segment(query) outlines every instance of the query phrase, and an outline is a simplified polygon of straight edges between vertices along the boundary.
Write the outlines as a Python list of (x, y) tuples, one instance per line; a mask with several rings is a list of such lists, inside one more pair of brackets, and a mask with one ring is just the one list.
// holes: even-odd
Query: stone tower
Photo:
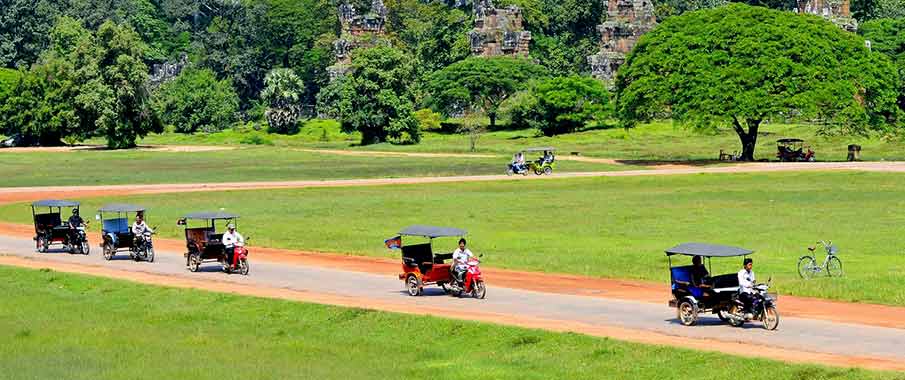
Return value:
[(528, 56), (531, 33), (523, 30), (523, 20), (520, 9), (514, 5), (506, 8), (495, 8), (490, 0), (477, 0), (474, 5), (474, 28), (469, 34), (470, 44), (473, 54), (486, 57), (499, 56), (515, 56), (524, 57)]
[(588, 62), (591, 68), (592, 76), (605, 81), (611, 84), (615, 77), (617, 69), (625, 62), (626, 55), (633, 49), (640, 36), (654, 28), (656, 21), (651, 0), (608, 0), (607, 21), (597, 27), (601, 35), (600, 50), (597, 54), (588, 57)]
[(331, 80), (338, 78), (348, 72), (351, 62), (351, 51), (357, 48), (378, 46), (383, 41), (384, 33), (383, 28), (386, 20), (387, 10), (382, 0), (372, 0), (370, 11), (362, 16), (354, 6), (344, 0), (338, 7), (339, 20), (341, 25), (340, 37), (333, 44), (336, 63), (327, 69)]
[(797, 0), (797, 12), (805, 14), (812, 14), (824, 17), (846, 30), (853, 32), (857, 30), (857, 21), (851, 15), (850, 4), (850, 0)]

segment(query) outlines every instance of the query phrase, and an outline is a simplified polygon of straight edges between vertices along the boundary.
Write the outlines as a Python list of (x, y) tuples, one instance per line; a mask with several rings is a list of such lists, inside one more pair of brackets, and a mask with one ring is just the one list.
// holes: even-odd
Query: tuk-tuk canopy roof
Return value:
[(141, 212), (146, 210), (146, 208), (142, 206), (129, 204), (106, 204), (98, 210), (101, 212)]
[(804, 142), (804, 140), (796, 138), (783, 138), (785, 139), (781, 139), (777, 140), (777, 143), (800, 143)]
[(665, 251), (667, 256), (678, 255), (713, 257), (730, 257), (750, 255), (754, 251), (737, 247), (703, 243), (682, 243)]
[(399, 232), (400, 235), (409, 236), (420, 236), (429, 238), (446, 237), (455, 237), (464, 236), (468, 233), (462, 229), (447, 227), (442, 227), (419, 225), (412, 225)]
[(552, 147), (533, 147), (531, 148), (527, 148), (523, 150), (527, 152), (547, 151), (554, 151), (556, 150)]
[(78, 207), (81, 203), (76, 201), (60, 200), (40, 200), (32, 203), (32, 207)]
[(239, 215), (231, 213), (220, 211), (215, 212), (199, 212), (191, 213), (184, 215), (184, 219), (196, 219), (213, 220), (230, 219), (234, 219), (239, 217)]

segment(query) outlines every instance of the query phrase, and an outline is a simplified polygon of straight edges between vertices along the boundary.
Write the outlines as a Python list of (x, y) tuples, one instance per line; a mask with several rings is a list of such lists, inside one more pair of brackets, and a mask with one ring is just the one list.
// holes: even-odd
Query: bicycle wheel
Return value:
[(843, 276), (843, 269), (842, 265), (841, 260), (834, 256), (828, 259), (826, 270), (827, 270), (827, 275), (831, 277), (839, 277)]
[(801, 257), (798, 263), (798, 272), (801, 278), (806, 279), (810, 279), (816, 274), (819, 269), (814, 258), (810, 256)]

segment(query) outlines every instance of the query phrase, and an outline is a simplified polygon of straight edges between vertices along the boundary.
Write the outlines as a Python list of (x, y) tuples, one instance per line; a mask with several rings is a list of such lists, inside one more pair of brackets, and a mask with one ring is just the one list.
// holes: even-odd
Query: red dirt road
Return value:
[[(482, 268), (489, 282), (501, 287), (549, 293), (596, 297), (665, 304), (669, 297), (668, 286), (664, 284), (641, 281), (596, 278), (573, 275), (531, 272), (489, 268)], [(905, 329), (905, 307), (831, 301), (813, 298), (785, 296), (781, 299), (783, 315), (812, 319)], [(375, 274), (394, 275), (400, 273), (401, 263), (396, 260), (314, 252), (255, 247), (253, 251), (256, 259), (275, 263), (296, 264)], [(0, 234), (23, 239), (32, 239), (33, 226), (0, 222)], [(184, 242), (180, 240), (157, 238), (154, 244), (160, 251), (184, 252)], [(96, 232), (91, 232), (88, 239), (95, 242), (101, 240)]]

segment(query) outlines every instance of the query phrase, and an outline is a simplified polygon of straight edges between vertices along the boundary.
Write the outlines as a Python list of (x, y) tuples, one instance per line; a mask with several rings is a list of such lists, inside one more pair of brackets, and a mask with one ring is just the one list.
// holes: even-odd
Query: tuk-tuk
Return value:
[(147, 224), (147, 215), (146, 208), (142, 206), (126, 204), (109, 204), (100, 208), (96, 218), (100, 221), (102, 241), (101, 245), (103, 256), (106, 260), (112, 260), (118, 251), (127, 250), (131, 260), (153, 262), (155, 255), (151, 238), (152, 232), (146, 232), (139, 236), (135, 236), (129, 222), (129, 216), (133, 213), (136, 217), (140, 214)]
[(542, 152), (540, 156), (536, 159), (532, 160), (525, 158), (524, 164), (517, 163), (515, 159), (508, 166), (507, 171), (507, 175), (519, 174), (526, 175), (531, 172), (537, 175), (549, 175), (553, 172), (555, 164), (555, 157), (554, 153), (555, 149), (552, 147), (537, 147), (535, 148), (527, 148), (518, 152), (514, 157), (522, 156), (523, 158), (527, 154)]
[(782, 162), (815, 162), (815, 152), (805, 145), (803, 140), (795, 138), (777, 139), (777, 158)]
[[(478, 266), (480, 262), (476, 256), (468, 260), (468, 267), (464, 279), (461, 283), (451, 276), (451, 265), (445, 262), (452, 259), (453, 253), (435, 254), (432, 245), (433, 239), (446, 237), (461, 238), (465, 236), (467, 231), (456, 228), (414, 225), (406, 228), (399, 232), (399, 236), (384, 241), (388, 248), (402, 248), (402, 266), (403, 272), (397, 277), (404, 282), (405, 288), (410, 296), (422, 296), (424, 285), (436, 284), (442, 288), (445, 293), (460, 296), (464, 294), (471, 294), (474, 298), (483, 299), (486, 295), (486, 289), (481, 272)], [(401, 239), (406, 236), (425, 238), (426, 242), (404, 245)]]
[(176, 223), (185, 226), (185, 235), (187, 251), (184, 255), (188, 269), (192, 272), (197, 272), (202, 264), (206, 262), (218, 262), (227, 274), (237, 272), (243, 275), (247, 275), (250, 269), (247, 260), (248, 251), (243, 244), (236, 244), (233, 257), (229, 257), (228, 251), (222, 241), (223, 233), (218, 231), (217, 224), (221, 225), (221, 230), (225, 230), (229, 224), (236, 225), (240, 215), (219, 211), (217, 212), (199, 212), (187, 214)]
[[(63, 245), (70, 253), (88, 255), (90, 250), (85, 228), (88, 222), (83, 220), (84, 225), (76, 226), (70, 226), (67, 220), (62, 219), (62, 209), (71, 209), (73, 214), (78, 214), (80, 203), (75, 201), (61, 200), (39, 200), (31, 204), (35, 233), (34, 239), (37, 251), (43, 253), (47, 252), (52, 244), (58, 243)], [(42, 211), (46, 206), (47, 212)]]
[[(739, 300), (739, 280), (737, 272), (712, 276), (711, 257), (722, 258), (746, 257), (754, 253), (750, 250), (736, 247), (702, 243), (684, 243), (666, 250), (670, 271), (672, 299), (668, 303), (670, 307), (676, 308), (678, 320), (685, 326), (691, 326), (697, 323), (699, 313), (708, 312), (715, 314), (723, 321), (737, 327), (750, 320), (761, 320), (767, 330), (775, 330), (779, 323), (779, 316), (776, 307), (776, 295), (767, 293), (770, 284), (758, 284), (754, 286), (752, 297), (755, 298), (750, 315), (745, 312), (745, 304)], [(699, 265), (689, 265), (673, 266), (673, 257), (676, 255), (692, 257), (692, 261), (701, 260)]]

